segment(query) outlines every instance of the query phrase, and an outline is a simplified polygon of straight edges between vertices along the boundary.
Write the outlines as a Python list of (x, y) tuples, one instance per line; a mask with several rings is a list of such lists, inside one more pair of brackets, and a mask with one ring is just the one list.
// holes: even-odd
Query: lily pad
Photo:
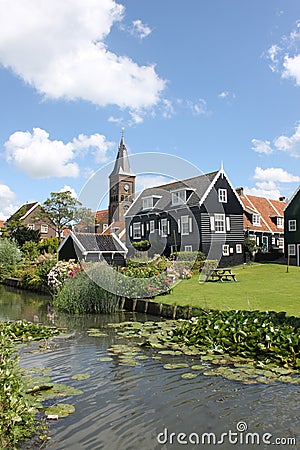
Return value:
[(194, 370), (203, 370), (204, 368), (204, 366), (199, 364), (198, 364), (191, 366), (191, 369)]
[(197, 377), (197, 375), (192, 373), (185, 373), (181, 375), (181, 378), (186, 379), (192, 379)]
[(59, 418), (63, 418), (69, 416), (67, 415), (71, 414), (75, 412), (75, 408), (73, 405), (61, 403), (60, 404), (56, 404), (51, 406), (45, 410), (45, 415), (48, 416), (58, 416)]
[(74, 375), (73, 374), (72, 379), (77, 380), (85, 380), (89, 378), (90, 378), (90, 374), (86, 373), (79, 373)]
[(175, 363), (173, 364), (165, 364), (163, 367), (168, 370), (175, 369), (188, 368), (189, 366), (188, 364), (184, 363)]
[(106, 362), (113, 361), (113, 358), (111, 357), (101, 357), (97, 359), (99, 360), (98, 361)]

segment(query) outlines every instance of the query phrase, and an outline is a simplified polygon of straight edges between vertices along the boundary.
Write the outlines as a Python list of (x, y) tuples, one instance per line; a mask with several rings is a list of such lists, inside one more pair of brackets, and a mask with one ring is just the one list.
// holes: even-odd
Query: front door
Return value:
[(262, 238), (262, 249), (261, 249), (264, 253), (268, 252), (268, 237), (264, 236)]

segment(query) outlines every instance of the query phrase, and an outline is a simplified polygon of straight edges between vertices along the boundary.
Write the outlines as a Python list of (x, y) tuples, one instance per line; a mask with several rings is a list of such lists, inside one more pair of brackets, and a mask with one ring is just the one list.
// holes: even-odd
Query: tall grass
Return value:
[[(54, 307), (67, 313), (80, 314), (87, 314), (110, 313), (115, 312), (119, 306), (119, 296), (103, 288), (100, 284), (93, 281), (92, 274), (88, 274), (85, 272), (80, 272), (77, 275), (66, 280), (61, 288), (54, 298)], [(105, 267), (103, 270), (103, 275), (106, 276)], [(101, 277), (101, 270), (98, 276)]]

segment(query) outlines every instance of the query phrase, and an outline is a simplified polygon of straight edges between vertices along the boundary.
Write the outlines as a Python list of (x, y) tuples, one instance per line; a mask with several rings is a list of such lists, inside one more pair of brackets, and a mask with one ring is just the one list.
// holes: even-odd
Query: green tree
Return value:
[(8, 238), (3, 238), (1, 239), (0, 240), (0, 266), (9, 265), (14, 265), (20, 262), (22, 258), (21, 253), (16, 242), (15, 241)]
[(22, 224), (16, 225), (16, 223), (13, 229), (12, 227), (8, 233), (8, 236), (13, 239), (18, 243), (19, 247), (21, 247), (27, 242), (32, 241), (36, 243), (38, 243), (40, 239), (40, 235), (39, 231), (30, 229), (25, 225)]
[(44, 202), (43, 206), (42, 215), (46, 214), (47, 217), (50, 218), (55, 226), (60, 240), (62, 239), (61, 237), (63, 229), (67, 227), (71, 227), (80, 220), (85, 213), (87, 209), (81, 207), (82, 203), (72, 196), (72, 192), (68, 191), (62, 192), (51, 192), (50, 197)]
[(32, 241), (26, 241), (21, 248), (23, 256), (25, 260), (32, 261), (39, 257), (40, 253), (39, 252), (38, 245), (36, 242)]

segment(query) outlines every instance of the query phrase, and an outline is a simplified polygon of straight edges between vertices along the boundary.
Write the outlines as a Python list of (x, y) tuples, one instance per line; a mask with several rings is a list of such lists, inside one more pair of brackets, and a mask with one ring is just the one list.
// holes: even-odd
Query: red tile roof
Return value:
[[(276, 222), (275, 217), (284, 217), (284, 213), (285, 201), (274, 200), (261, 197), (244, 194), (239, 197), (243, 204), (245, 213), (244, 214), (244, 229), (248, 228), (249, 230), (258, 231), (283, 233), (283, 227), (278, 227)], [(257, 226), (252, 223), (251, 219), (252, 217), (248, 215), (259, 214), (261, 217), (260, 221), (260, 225)]]
[(6, 225), (4, 225), (4, 221), (2, 220), (0, 220), (0, 228), (2, 228)]
[(98, 223), (99, 223), (106, 217), (104, 216), (108, 216), (108, 210), (99, 210), (101, 211), (97, 211), (93, 213), (95, 216), (97, 224)]
[(125, 228), (125, 221), (116, 221), (114, 222), (108, 226), (109, 227), (100, 234), (105, 235), (110, 235), (112, 231), (113, 232), (118, 236), (121, 241), (127, 240), (126, 239), (126, 233), (124, 232)]

